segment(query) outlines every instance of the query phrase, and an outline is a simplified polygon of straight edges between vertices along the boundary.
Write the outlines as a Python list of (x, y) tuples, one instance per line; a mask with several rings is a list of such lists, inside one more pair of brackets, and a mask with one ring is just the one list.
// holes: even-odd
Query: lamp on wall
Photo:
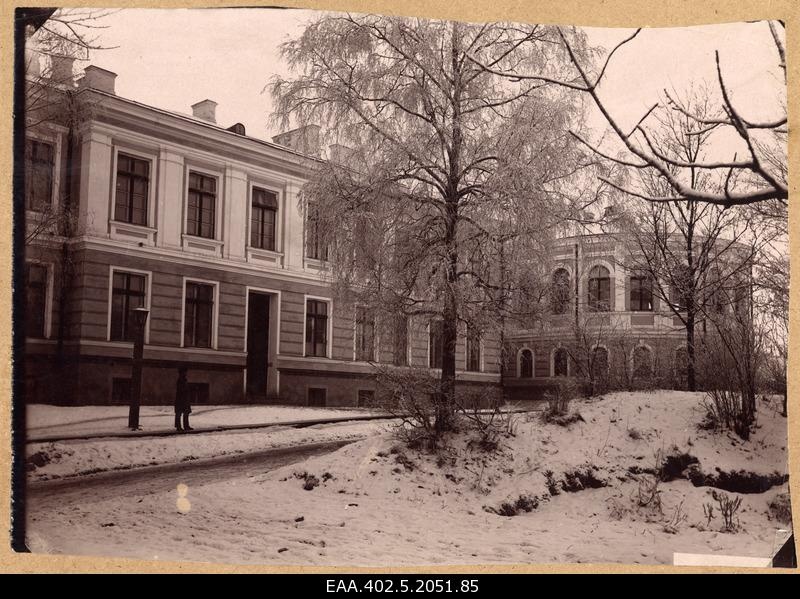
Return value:
[(149, 314), (149, 309), (141, 307), (132, 310), (133, 321), (135, 328), (135, 338), (133, 351), (132, 370), (131, 392), (129, 412), (129, 420), (128, 425), (131, 430), (139, 430), (139, 416), (141, 397), (142, 369), (142, 364), (145, 330), (146, 324)]

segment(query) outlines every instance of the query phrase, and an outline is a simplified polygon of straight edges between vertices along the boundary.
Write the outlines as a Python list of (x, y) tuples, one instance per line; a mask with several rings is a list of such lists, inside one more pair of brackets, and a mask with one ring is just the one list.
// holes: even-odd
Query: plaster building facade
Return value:
[[(318, 127), (287, 131), (268, 142), (248, 135), (240, 123), (227, 127), (216, 123), (216, 103), (207, 99), (192, 105), (190, 115), (169, 112), (115, 95), (116, 74), (91, 65), (76, 83), (71, 59), (54, 62), (49, 93), (59, 99), (45, 117), (29, 115), (25, 137), (24, 194), (16, 208), (25, 214), (26, 244), (24, 271), (25, 388), (28, 401), (51, 403), (127, 403), (131, 390), (132, 309), (150, 310), (145, 330), (143, 402), (171, 404), (180, 367), (186, 367), (193, 403), (276, 403), (300, 405), (364, 405), (374, 397), (373, 362), (436, 369), (442, 361), (438, 323), (419, 318), (386, 325), (350, 306), (336, 305), (330, 289), (326, 250), (318, 238), (313, 213), (305, 213), (298, 195), (320, 155)], [(558, 239), (552, 249), (552, 288), (546, 317), (505, 330), (503, 352), (499, 338), (478, 338), (462, 330), (457, 343), (457, 378), (460, 384), (500, 387), (509, 400), (539, 399), (561, 377), (585, 376), (590, 369), (601, 388), (684, 387), (686, 357), (685, 329), (672, 310), (654, 294), (650, 283), (631, 269), (629, 249), (617, 234), (586, 234)]]
[[(315, 238), (314, 221), (303, 210), (298, 195), (316, 158), (309, 150), (310, 135), (280, 135), (272, 143), (246, 135), (243, 125), (223, 126), (216, 122), (216, 103), (207, 99), (193, 105), (190, 116), (167, 111), (116, 96), (114, 73), (90, 65), (77, 83), (54, 83), (52, 92), (66, 104), (45, 118), (31, 118), (26, 133), (24, 214), (27, 229), (25, 260), (25, 385), (27, 402), (78, 404), (127, 403), (131, 387), (132, 309), (143, 307), (149, 310), (145, 333), (142, 402), (161, 405), (173, 402), (179, 366), (185, 366), (194, 403), (276, 403), (306, 405), (356, 405), (368, 403), (374, 392), (370, 361), (436, 368), (436, 328), (423, 321), (408, 321), (404, 335), (382, 336), (376, 323), (346, 306), (336, 305), (326, 281), (326, 253)], [(475, 384), (499, 385), (499, 345), (487, 339), (470, 345), (465, 335), (458, 342), (459, 381)], [(64, 58), (52, 71), (72, 74), (72, 62)]]

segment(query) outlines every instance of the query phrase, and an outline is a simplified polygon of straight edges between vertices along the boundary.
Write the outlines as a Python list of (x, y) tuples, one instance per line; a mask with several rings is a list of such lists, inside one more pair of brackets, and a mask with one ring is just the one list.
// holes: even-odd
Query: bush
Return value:
[(748, 440), (750, 435), (750, 429), (753, 422), (753, 416), (746, 406), (746, 402), (742, 401), (742, 394), (738, 391), (726, 389), (713, 389), (706, 392), (702, 405), (706, 412), (704, 420), (699, 427), (706, 430), (728, 429), (733, 431), (744, 440)]
[(564, 377), (558, 380), (553, 389), (544, 393), (544, 398), (547, 402), (547, 406), (542, 413), (542, 420), (546, 423), (553, 423), (565, 426), (577, 421), (584, 421), (579, 412), (570, 413), (570, 401), (577, 396), (580, 389), (580, 385), (576, 379)]
[(665, 482), (668, 482), (679, 478), (683, 478), (683, 474), (692, 464), (699, 464), (699, 460), (695, 457), (687, 453), (681, 453), (675, 448), (673, 453), (667, 456), (662, 463), (660, 470), (660, 479)]
[(595, 489), (607, 486), (607, 483), (595, 475), (591, 467), (587, 466), (584, 470), (576, 469), (576, 470), (564, 473), (564, 479), (561, 483), (562, 489), (567, 492), (575, 492), (590, 488)]
[(484, 506), (484, 510), (488, 512), (507, 517), (512, 517), (518, 515), (523, 512), (530, 512), (539, 507), (539, 498), (535, 496), (521, 494), (515, 501), (511, 502), (507, 501), (500, 504), (497, 508), (490, 506)]
[(781, 523), (791, 525), (792, 521), (792, 517), (789, 493), (780, 493), (773, 498), (768, 504), (770, 514)]
[(723, 519), (723, 531), (728, 532), (735, 532), (739, 526), (739, 521), (736, 515), (742, 501), (741, 496), (733, 499), (721, 492), (712, 491), (712, 496), (718, 503), (720, 513)]
[(663, 526), (664, 532), (671, 534), (676, 534), (681, 524), (682, 524), (687, 520), (687, 516), (683, 511), (683, 500), (676, 507), (671, 517)]
[[(457, 394), (457, 408), (462, 420), (466, 421), (468, 427), (478, 432), (479, 436), (477, 445), (482, 451), (491, 452), (498, 450), (501, 436), (514, 436), (516, 432), (518, 415), (508, 410), (503, 411), (503, 401), (502, 394), (497, 390), (477, 390), (469, 388)], [(470, 446), (475, 445), (474, 441), (470, 441)]]
[(399, 422), (395, 429), (395, 434), (409, 447), (436, 450), (440, 435), (435, 426), (436, 410), (436, 398), (440, 392), (440, 381), (426, 369), (379, 367), (375, 374), (376, 388), (375, 402), (377, 406), (398, 418)]
[(543, 473), (546, 478), (546, 484), (549, 494), (553, 496), (560, 494), (557, 483), (555, 479), (553, 471), (548, 470)]

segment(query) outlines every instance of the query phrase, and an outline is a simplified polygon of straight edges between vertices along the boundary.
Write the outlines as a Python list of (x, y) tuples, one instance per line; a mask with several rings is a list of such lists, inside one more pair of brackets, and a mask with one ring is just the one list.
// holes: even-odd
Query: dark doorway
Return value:
[(265, 294), (250, 292), (248, 302), (247, 349), (247, 397), (252, 400), (265, 399), (267, 388), (268, 356), (269, 340), (269, 320), (270, 296)]

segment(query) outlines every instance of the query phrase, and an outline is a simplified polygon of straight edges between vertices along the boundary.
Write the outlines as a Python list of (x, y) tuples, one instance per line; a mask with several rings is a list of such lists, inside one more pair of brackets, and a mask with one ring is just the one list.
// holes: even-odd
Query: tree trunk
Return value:
[(457, 281), (458, 251), (456, 244), (457, 216), (457, 203), (448, 201), (445, 243), (447, 250), (446, 280), (444, 297), (442, 335), (442, 366), (439, 396), (436, 405), (436, 414), (435, 429), (438, 434), (452, 429), (455, 409), (456, 349), (458, 317), (456, 290)]
[[(695, 315), (694, 307), (687, 306), (686, 334), (687, 352), (687, 387), (688, 391), (696, 391), (696, 367), (695, 344)], [(686, 303), (693, 303), (693, 299)]]
[(439, 396), (436, 407), (435, 431), (441, 433), (453, 429), (455, 405), (456, 352), (458, 317), (458, 301), (457, 294), (459, 253), (457, 243), (460, 173), (460, 160), (463, 141), (461, 126), (461, 96), (459, 56), (461, 42), (458, 22), (452, 22), (451, 61), (453, 84), (452, 106), (453, 110), (452, 125), (452, 145), (448, 152), (449, 164), (449, 181), (444, 195), (445, 209), (445, 226), (444, 245), (446, 253), (446, 262), (442, 336), (442, 367)]

